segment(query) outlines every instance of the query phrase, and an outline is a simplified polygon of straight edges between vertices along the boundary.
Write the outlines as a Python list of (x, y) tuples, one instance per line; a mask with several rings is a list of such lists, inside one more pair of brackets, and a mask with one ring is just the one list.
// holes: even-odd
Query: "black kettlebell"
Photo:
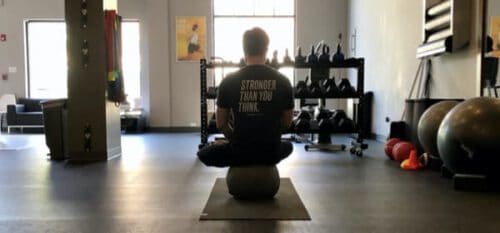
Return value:
[(318, 63), (318, 57), (315, 52), (315, 47), (316, 46), (312, 45), (310, 54), (309, 55), (307, 58), (307, 64), (312, 65), (317, 65)]
[(338, 87), (340, 91), (340, 94), (344, 97), (353, 97), (356, 95), (356, 91), (354, 87), (352, 87), (352, 86), (347, 78), (343, 78), (339, 84)]
[(306, 57), (302, 55), (302, 50), (300, 46), (299, 46), (297, 50), (297, 54), (295, 58), (295, 65), (305, 65), (306, 63)]
[(295, 97), (298, 98), (305, 98), (309, 96), (310, 96), (310, 91), (308, 87), (307, 83), (309, 79), (309, 76), (307, 76), (305, 80), (306, 81), (302, 80), (298, 81), (296, 86), (295, 89)]
[(337, 50), (335, 54), (333, 55), (332, 59), (332, 63), (337, 64), (344, 62), (345, 58), (343, 53), (341, 51), (341, 41), (342, 35), (340, 32), (339, 37), (339, 43), (337, 45)]
[(308, 111), (304, 110), (303, 110), (297, 115), (296, 119), (303, 119), (308, 120), (308, 121), (312, 119), (311, 115)]
[(319, 64), (324, 65), (329, 65), (330, 63), (330, 49), (328, 45), (324, 44), (323, 45), (322, 49), (322, 53), (319, 57)]
[(240, 67), (242, 67), (246, 66), (246, 62), (244, 58), (241, 58), (239, 64)]
[(285, 51), (285, 55), (283, 59), (283, 63), (287, 65), (289, 65), (293, 64), (293, 60), (292, 62), (290, 55), (289, 57), (289, 52), (287, 48)]

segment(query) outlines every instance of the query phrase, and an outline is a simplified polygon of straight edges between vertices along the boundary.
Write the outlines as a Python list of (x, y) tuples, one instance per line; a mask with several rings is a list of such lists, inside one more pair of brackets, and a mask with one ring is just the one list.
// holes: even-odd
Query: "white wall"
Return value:
[[(357, 31), (356, 50), (354, 55), (366, 58), (365, 83), (365, 90), (374, 92), (374, 107), (373, 132), (378, 135), (388, 135), (389, 129), (389, 124), (385, 123), (385, 116), (395, 121), (400, 119), (407, 96), (418, 65), (416, 57), (416, 49), (422, 40), (422, 19), (423, 1), (393, 0), (351, 0), (349, 7), (349, 32)], [(479, 5), (480, 1), (474, 1), (473, 13), (471, 19), (473, 29), (471, 33), (471, 44), (466, 50), (453, 54), (449, 54), (433, 59), (434, 71), (434, 77), (431, 89), (431, 98), (467, 98), (479, 95), (480, 28)]]
[[(175, 62), (175, 16), (207, 16), (208, 38), (207, 45), (211, 46), (211, 0), (146, 0), (142, 1), (132, 0), (118, 0), (119, 12), (126, 19), (137, 19), (141, 20), (142, 87), (144, 102), (151, 127), (185, 127), (194, 124), (199, 125), (200, 112), (199, 89), (199, 64), (195, 62)], [(24, 19), (41, 18), (57, 18), (62, 19), (64, 14), (64, 0), (10, 0), (5, 2), (5, 6), (0, 8), (0, 33), (8, 33), (8, 41), (0, 44), (0, 73), (6, 72), (9, 65), (18, 67), (18, 73), (11, 75), (9, 81), (0, 81), (0, 94), (7, 93), (14, 93), (18, 96), (25, 96), (24, 49), (24, 40), (23, 23)], [(310, 46), (322, 40), (332, 45), (336, 44), (338, 32), (347, 34), (347, 0), (297, 0), (297, 16), (296, 21), (297, 45), (302, 45), (307, 53)], [(207, 55), (211, 55), (210, 47)]]

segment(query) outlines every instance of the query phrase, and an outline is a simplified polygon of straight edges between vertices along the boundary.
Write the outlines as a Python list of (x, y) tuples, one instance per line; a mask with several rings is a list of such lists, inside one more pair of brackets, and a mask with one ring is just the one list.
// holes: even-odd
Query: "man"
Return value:
[(216, 120), (217, 126), (229, 141), (225, 143), (215, 143), (202, 148), (198, 153), (198, 157), (205, 165), (219, 167), (252, 165), (256, 164), (263, 165), (271, 165), (276, 164), (291, 154), (293, 147), (291, 142), (281, 142), (281, 133), (290, 127), (292, 121), (294, 104), (293, 91), (289, 80), (273, 68), (265, 65), (266, 55), (269, 43), (269, 39), (265, 31), (259, 28), (254, 28), (245, 32), (243, 38), (243, 47), (245, 55), (246, 66), (240, 70), (226, 77), (219, 86), (217, 101)]

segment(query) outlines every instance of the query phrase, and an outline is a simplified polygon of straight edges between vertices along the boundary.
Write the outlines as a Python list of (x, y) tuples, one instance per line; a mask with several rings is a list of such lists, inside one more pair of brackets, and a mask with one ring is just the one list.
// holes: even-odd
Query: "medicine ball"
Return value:
[(395, 161), (401, 162), (404, 160), (409, 158), (411, 150), (416, 150), (416, 148), (412, 143), (403, 141), (404, 142), (399, 142), (394, 145), (392, 152), (393, 157)]
[(386, 143), (384, 149), (385, 154), (392, 160), (394, 160), (394, 157), (392, 153), (393, 148), (397, 143), (401, 142), (401, 139), (397, 138), (390, 138)]

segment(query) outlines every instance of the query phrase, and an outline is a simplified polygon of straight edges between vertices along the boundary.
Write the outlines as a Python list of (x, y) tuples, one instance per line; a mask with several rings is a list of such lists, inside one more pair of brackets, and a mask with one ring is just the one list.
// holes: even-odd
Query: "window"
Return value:
[[(27, 60), (28, 95), (32, 98), (67, 98), (67, 64), (66, 41), (66, 27), (64, 21), (27, 21), (26, 26)], [(140, 39), (139, 22), (135, 21), (126, 21), (122, 23), (122, 55), (123, 73), (126, 93), (130, 102), (140, 97)]]
[[(268, 56), (270, 60), (274, 50), (278, 51), (278, 58), (281, 62), (287, 48), (291, 57), (294, 53), (295, 29), (295, 0), (213, 0), (214, 12), (214, 55), (227, 61), (238, 62), (243, 57), (242, 40), (243, 32), (253, 27), (261, 27), (267, 32), (270, 38), (270, 42)], [(280, 71), (292, 80), (293, 77), (293, 69), (281, 69)], [(220, 82), (222, 75), (216, 70), (216, 83)], [(225, 73), (230, 72), (227, 68)]]

